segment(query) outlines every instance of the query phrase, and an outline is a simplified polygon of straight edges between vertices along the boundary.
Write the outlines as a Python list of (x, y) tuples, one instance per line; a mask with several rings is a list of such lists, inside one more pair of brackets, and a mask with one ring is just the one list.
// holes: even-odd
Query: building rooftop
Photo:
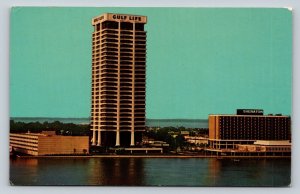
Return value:
[(283, 145), (290, 146), (291, 144), (292, 143), (288, 140), (271, 141), (266, 140), (258, 140), (253, 143), (256, 145), (268, 145), (272, 146)]
[(147, 17), (145, 16), (137, 15), (127, 14), (109, 13), (106, 13), (102, 14), (93, 18), (92, 21), (92, 25), (95, 25), (102, 22), (107, 21), (125, 22), (136, 23), (147, 23)]
[(291, 117), (288, 115), (272, 115), (274, 114), (270, 115), (245, 115), (229, 114), (209, 114), (209, 116), (227, 116), (242, 117)]

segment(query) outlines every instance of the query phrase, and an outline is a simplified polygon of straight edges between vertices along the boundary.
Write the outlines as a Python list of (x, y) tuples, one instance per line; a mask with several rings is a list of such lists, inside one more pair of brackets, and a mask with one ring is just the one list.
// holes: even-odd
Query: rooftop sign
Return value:
[(264, 113), (262, 109), (237, 109), (237, 115), (263, 115)]
[(101, 22), (106, 21), (126, 22), (137, 23), (147, 23), (147, 17), (145, 16), (134, 15), (120, 14), (116, 14), (106, 13), (94, 18), (93, 17), (92, 24), (94, 25)]

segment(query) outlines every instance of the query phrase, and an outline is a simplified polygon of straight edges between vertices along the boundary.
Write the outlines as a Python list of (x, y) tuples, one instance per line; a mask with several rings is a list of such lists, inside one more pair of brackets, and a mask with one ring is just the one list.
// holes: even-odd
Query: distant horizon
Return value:
[[(26, 118), (24, 119), (29, 118), (30, 120), (30, 118), (34, 119), (37, 118), (46, 119), (44, 118), (55, 119), (90, 119), (90, 117), (10, 117), (10, 119), (17, 118)], [(194, 119), (182, 118), (157, 118), (159, 119), (155, 118), (147, 118), (145, 119), (158, 120), (208, 120), (208, 117), (207, 119), (199, 118)]]
[[(208, 119), (147, 119), (146, 117), (146, 127), (176, 127), (195, 128), (208, 128)], [(23, 123), (33, 123), (37, 122), (39, 123), (43, 123), (47, 122), (48, 123), (52, 123), (57, 121), (61, 123), (86, 124), (84, 125), (90, 124), (90, 118), (61, 118), (53, 117), (49, 118), (45, 117), (11, 117), (10, 120), (16, 123), (20, 122)]]

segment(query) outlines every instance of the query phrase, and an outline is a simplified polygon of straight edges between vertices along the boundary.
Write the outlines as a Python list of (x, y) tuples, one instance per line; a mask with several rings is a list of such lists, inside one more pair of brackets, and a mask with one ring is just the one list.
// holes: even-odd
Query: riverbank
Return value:
[(289, 156), (226, 156), (206, 155), (79, 155), (81, 156), (77, 155), (61, 156), (58, 155), (54, 156), (16, 156), (19, 158), (208, 158), (227, 159), (258, 159), (273, 158), (271, 159), (280, 158), (292, 158)]

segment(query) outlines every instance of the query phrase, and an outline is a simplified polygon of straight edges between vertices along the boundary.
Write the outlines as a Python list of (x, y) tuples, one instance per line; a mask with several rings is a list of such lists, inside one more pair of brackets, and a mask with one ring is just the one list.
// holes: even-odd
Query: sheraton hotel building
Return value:
[(145, 129), (145, 100), (146, 40), (146, 32), (143, 27), (147, 22), (147, 16), (142, 16), (106, 13), (92, 19), (92, 24), (94, 27), (94, 31), (92, 35), (92, 90), (91, 117), (92, 145), (97, 146), (105, 145), (106, 146), (134, 146), (137, 142), (141, 142), (142, 133)]

